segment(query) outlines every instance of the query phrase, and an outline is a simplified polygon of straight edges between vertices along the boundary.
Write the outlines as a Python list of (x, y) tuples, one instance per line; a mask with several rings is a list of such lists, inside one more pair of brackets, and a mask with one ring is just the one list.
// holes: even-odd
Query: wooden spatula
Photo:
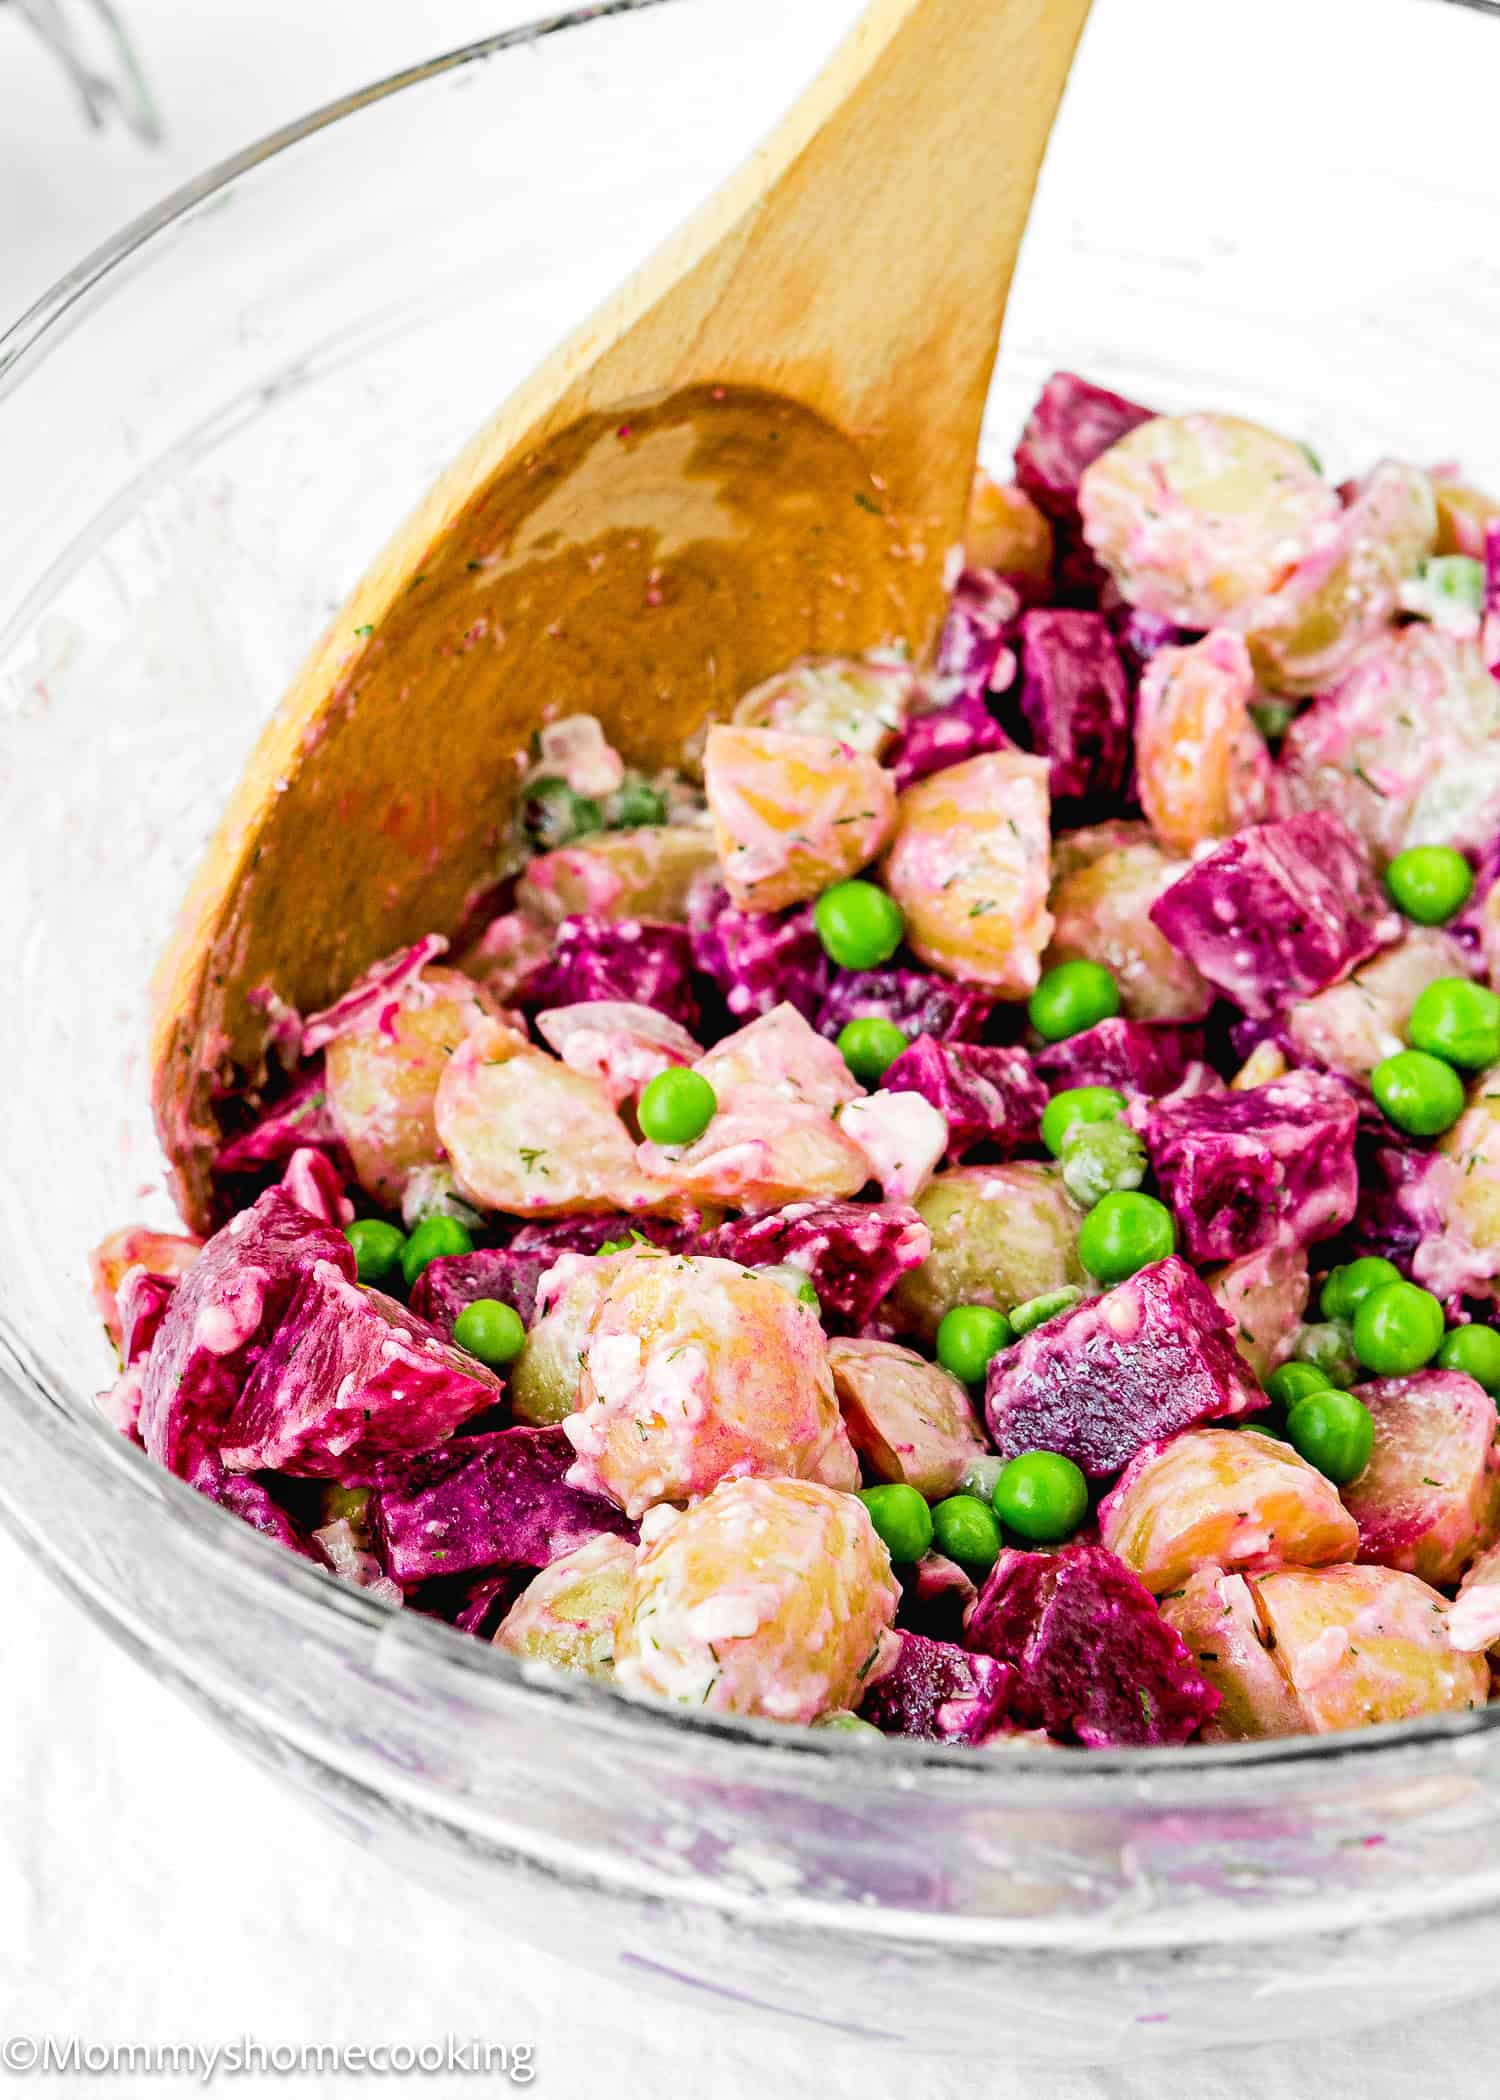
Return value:
[(754, 684), (799, 657), (905, 641), (919, 658), (930, 648), (942, 605), (945, 566), (959, 539), (1001, 319), (1039, 165), (1089, 0), (877, 0), (766, 146), (498, 411), (380, 555), (315, 650), (261, 738), (190, 892), (154, 989), (154, 1108), (185, 1216), (206, 1222), (217, 1097), (258, 1070), (277, 1013), (323, 1005), (375, 959), (430, 930), (454, 927), (494, 877), (509, 828), (522, 755), (543, 721), (587, 711), (634, 765), (658, 767)]

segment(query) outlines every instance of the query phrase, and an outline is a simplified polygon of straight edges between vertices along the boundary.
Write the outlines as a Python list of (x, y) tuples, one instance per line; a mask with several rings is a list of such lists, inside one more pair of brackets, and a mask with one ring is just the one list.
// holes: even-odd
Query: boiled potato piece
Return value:
[(931, 1253), (901, 1278), (884, 1309), (894, 1330), (931, 1344), (943, 1315), (957, 1304), (980, 1303), (1004, 1310), (1056, 1288), (1087, 1282), (1076, 1250), (1082, 1212), (1067, 1192), (1057, 1167), (1035, 1161), (953, 1169), (936, 1175), (914, 1204), (933, 1236)]
[[(1120, 826), (1061, 836), (1054, 847), (1055, 878), (1050, 903), (1055, 925), (1043, 967), (1078, 959), (1095, 961), (1112, 971), (1118, 987), (1125, 1017), (1145, 1021), (1197, 1021), (1209, 1011), (1214, 994), (1195, 968), (1175, 950), (1150, 919), (1150, 907), (1186, 869), (1186, 861), (1167, 855), (1143, 826)], [(1080, 842), (1102, 835), (1097, 849), (1085, 851)]]
[(732, 903), (744, 911), (766, 912), (803, 902), (867, 866), (890, 837), (895, 811), (894, 782), (875, 760), (832, 738), (766, 729), (717, 725), (709, 731), (704, 760), (705, 782), (719, 859)]
[(836, 1392), (852, 1444), (870, 1472), (879, 1480), (909, 1484), (931, 1501), (955, 1492), (973, 1460), (989, 1449), (966, 1388), (946, 1370), (905, 1347), (872, 1339), (831, 1340), (829, 1358)]
[(1398, 944), (1356, 969), (1350, 977), (1288, 1007), (1285, 1030), (1296, 1048), (1325, 1068), (1353, 1079), (1366, 1079), (1377, 1064), (1406, 1047), (1406, 1025), (1415, 1001), (1427, 985), (1441, 978), (1468, 976), (1468, 956), (1451, 937), (1439, 929), (1413, 927)]
[(1259, 1250), (1204, 1273), (1212, 1293), (1234, 1323), (1237, 1349), (1262, 1383), (1290, 1354), (1307, 1306), (1310, 1286), (1305, 1248), (1276, 1246)]
[(595, 835), (531, 860), (517, 886), (517, 903), (525, 912), (550, 924), (585, 913), (612, 921), (635, 918), (674, 923), (686, 921), (688, 894), (697, 878), (717, 865), (714, 840), (707, 826), (664, 825)]
[(510, 1373), (508, 1392), (515, 1420), (534, 1426), (554, 1425), (573, 1412), (577, 1404), (584, 1341), (596, 1309), (625, 1255), (593, 1256), (570, 1252), (561, 1254), (545, 1278), (546, 1288), (538, 1297), (537, 1315)]
[(1314, 1733), (1415, 1718), (1423, 1714), (1469, 1710), (1486, 1703), (1490, 1676), (1484, 1657), (1458, 1654), (1448, 1642), (1445, 1599), (1414, 1575), (1380, 1566), (1339, 1566), (1319, 1569), (1287, 1568), (1254, 1580), (1252, 1586), (1280, 1662), (1301, 1705), (1306, 1729)]
[(1168, 850), (1184, 856), (1205, 842), (1224, 838), (1264, 816), (1271, 772), (1268, 750), (1248, 711), (1257, 685), (1244, 640), (1228, 630), (1216, 630), (1190, 646), (1158, 650), (1147, 665), (1140, 682), (1135, 737), (1138, 788), (1141, 805), (1159, 842)]
[(617, 1626), (630, 1589), (636, 1557), (635, 1546), (614, 1534), (602, 1534), (565, 1554), (539, 1572), (509, 1610), (494, 1635), (494, 1646), (522, 1660), (543, 1662), (558, 1669), (600, 1681), (612, 1679)]
[(857, 658), (834, 658), (800, 663), (757, 686), (737, 704), (733, 721), (743, 726), (760, 727), (831, 739), (856, 752), (879, 758), (895, 739), (920, 691), (917, 676), (909, 664)]
[(1013, 576), (1021, 575), (1045, 581), (1051, 574), (1055, 543), (1050, 523), (1029, 496), (1013, 483), (998, 483), (981, 467), (976, 470), (964, 532), (965, 567)]
[(1182, 1588), (1161, 1597), (1161, 1615), (1178, 1633), (1201, 1672), (1221, 1695), (1221, 1707), (1202, 1732), (1203, 1741), (1230, 1741), (1294, 1736), (1308, 1731), (1309, 1724), (1300, 1699), (1274, 1651), (1252, 1584), (1243, 1576), (1208, 1567), (1191, 1576)]

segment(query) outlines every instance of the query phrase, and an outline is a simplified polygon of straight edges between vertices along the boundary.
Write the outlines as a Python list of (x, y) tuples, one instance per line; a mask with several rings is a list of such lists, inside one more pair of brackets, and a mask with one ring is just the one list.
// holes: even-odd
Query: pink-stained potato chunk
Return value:
[(1161, 1596), (1201, 1569), (1215, 1566), (1232, 1573), (1260, 1573), (1288, 1564), (1323, 1565), (1353, 1558), (1359, 1546), (1359, 1531), (1331, 1483), (1287, 1445), (1267, 1436), (1208, 1426), (1141, 1449), (1099, 1508), (1100, 1537), (1155, 1595)]
[(899, 799), (896, 834), (885, 862), (885, 882), (905, 914), (907, 942), (919, 959), (951, 976), (994, 988), (1002, 997), (1021, 999), (1035, 989), (1053, 921), (1047, 907), (1050, 866), (1048, 761), (1017, 751), (995, 751), (947, 768), (907, 789)]
[(881, 1089), (846, 1106), (840, 1114), (840, 1130), (860, 1147), (868, 1159), (872, 1178), (879, 1182), (886, 1201), (909, 1204), (928, 1183), (949, 1145), (949, 1128), (941, 1112), (918, 1091)]
[(532, 1047), (519, 1034), (499, 1023), (488, 1023), (468, 1035), (449, 1057), (437, 1090), (435, 1125), (462, 1194), (481, 1208), (538, 1217), (632, 1209), (673, 1215), (683, 1204), (679, 1192), (638, 1165), (635, 1142), (613, 1106), (605, 1081), (571, 1068)]
[(1078, 495), (1086, 540), (1129, 603), (1189, 628), (1207, 629), (1279, 585), (1339, 513), (1338, 498), (1297, 444), (1245, 419), (1211, 412), (1153, 418), (1130, 431), (1084, 470)]
[(997, 482), (981, 467), (976, 470), (964, 532), (964, 559), (966, 568), (1045, 581), (1050, 575), (1054, 553), (1054, 538), (1050, 522), (1025, 491), (1013, 483)]
[(1147, 666), (1140, 683), (1135, 738), (1138, 791), (1142, 807), (1156, 837), (1167, 850), (1185, 855), (1204, 841), (1221, 838), (1265, 815), (1271, 770), (1268, 750), (1248, 712), (1257, 684), (1242, 637), (1221, 628), (1186, 647), (1160, 649)]
[(717, 864), (713, 836), (707, 827), (674, 824), (600, 833), (532, 859), (517, 886), (517, 904), (533, 918), (552, 925), (583, 913), (611, 921), (636, 918), (671, 923), (686, 922), (688, 896), (695, 880)]
[(1412, 928), (1396, 946), (1361, 965), (1349, 978), (1289, 1007), (1285, 1030), (1296, 1050), (1328, 1070), (1353, 1079), (1366, 1079), (1377, 1064), (1406, 1047), (1406, 1024), (1417, 998), (1427, 985), (1442, 978), (1467, 976), (1468, 958), (1458, 943), (1440, 929)]
[(831, 658), (801, 662), (765, 681), (744, 696), (734, 710), (734, 722), (740, 726), (765, 728), (828, 739), (870, 757), (881, 758), (904, 724), (919, 695), (919, 680), (909, 663), (868, 658)]
[(974, 1406), (964, 1385), (950, 1373), (903, 1346), (870, 1339), (831, 1340), (828, 1352), (835, 1388), (851, 1442), (868, 1469), (880, 1480), (908, 1484), (932, 1501), (957, 1490), (971, 1462), (988, 1449)]
[(1440, 1229), (1423, 1236), (1412, 1258), (1412, 1277), (1446, 1301), (1459, 1295), (1495, 1298), (1500, 1271), (1500, 1065), (1479, 1074), (1469, 1089), (1467, 1107), (1452, 1128), (1439, 1140), (1423, 1183), (1423, 1195), (1440, 1222)]
[(1264, 1623), (1301, 1708), (1304, 1730), (1313, 1733), (1412, 1719), (1425, 1714), (1471, 1710), (1486, 1703), (1490, 1676), (1484, 1657), (1459, 1654), (1448, 1642), (1445, 1599), (1415, 1575), (1385, 1567), (1343, 1565), (1318, 1569), (1288, 1568), (1251, 1580)]
[(616, 1633), (633, 1578), (636, 1550), (632, 1542), (606, 1532), (565, 1553), (537, 1574), (506, 1614), (494, 1636), (494, 1646), (519, 1659), (543, 1664), (602, 1682), (613, 1678)]
[(829, 1115), (864, 1092), (835, 1046), (817, 1032), (796, 1008), (784, 1002), (721, 1039), (698, 1062), (696, 1068), (709, 1083), (722, 1104), (738, 1094), (764, 1094), (814, 1107)]
[(539, 1286), (536, 1318), (510, 1371), (508, 1390), (512, 1413), (517, 1421), (532, 1426), (546, 1426), (563, 1421), (577, 1406), (584, 1341), (596, 1310), (625, 1257), (621, 1255), (597, 1256), (569, 1252), (560, 1255), (554, 1266), (544, 1273)]
[(810, 1723), (832, 1708), (854, 1708), (890, 1642), (897, 1594), (886, 1549), (857, 1498), (808, 1481), (735, 1479), (681, 1515), (662, 1511), (647, 1522), (615, 1644), (616, 1679), (622, 1687), (716, 1712), (749, 1715), (787, 1723)]
[(875, 761), (834, 738), (720, 724), (710, 730), (705, 748), (704, 776), (719, 859), (733, 905), (763, 913), (804, 902), (865, 867), (889, 839), (895, 813), (894, 781)]
[(1344, 1491), (1344, 1500), (1361, 1533), (1358, 1559), (1401, 1569), (1437, 1586), (1451, 1586), (1478, 1553), (1493, 1544), (1500, 1529), (1500, 1451), (1497, 1447), (1495, 1403), (1474, 1380), (1458, 1372), (1430, 1369), (1411, 1376), (1379, 1378), (1354, 1389), (1374, 1420), (1374, 1448), (1368, 1466)]
[(1236, 1347), (1262, 1384), (1290, 1354), (1310, 1296), (1307, 1254), (1302, 1246), (1272, 1245), (1203, 1272), (1213, 1294), (1234, 1323)]
[(979, 1303), (1003, 1310), (1065, 1285), (1081, 1285), (1086, 1281), (1076, 1248), (1083, 1213), (1067, 1191), (1055, 1165), (1024, 1161), (954, 1169), (935, 1175), (914, 1206), (931, 1234), (931, 1250), (925, 1260), (902, 1276), (888, 1303), (895, 1331), (931, 1343), (944, 1314), (958, 1304)]
[(1272, 1646), (1253, 1585), (1244, 1576), (1206, 1567), (1189, 1577), (1182, 1587), (1161, 1597), (1161, 1611), (1211, 1685), (1221, 1694), (1220, 1708), (1201, 1730), (1204, 1742), (1288, 1737), (1306, 1732), (1309, 1725), (1301, 1700)]
[(623, 1258), (594, 1312), (584, 1339), (577, 1410), (563, 1425), (579, 1457), (568, 1478), (574, 1485), (608, 1495), (633, 1517), (657, 1502), (701, 1498), (723, 1479), (745, 1475), (815, 1479), (846, 1490), (858, 1484), (858, 1465), (838, 1409), (823, 1331), (813, 1311), (772, 1280), (720, 1258), (673, 1256), (641, 1251)]
[(204, 1243), (195, 1236), (157, 1232), (133, 1225), (110, 1235), (90, 1253), (93, 1303), (117, 1351), (121, 1348), (123, 1335), (118, 1296), (123, 1280), (132, 1269), (142, 1269), (149, 1275), (178, 1280), (191, 1267)]
[(367, 1025), (342, 1031), (327, 1044), (325, 1065), (328, 1105), (335, 1126), (351, 1158), (362, 1189), (385, 1205), (396, 1208), (412, 1171), (437, 1164), (443, 1155), (434, 1116), (437, 1091), (451, 1058), (472, 1030), (490, 1021), (494, 1007), (477, 982), (457, 970), (429, 966), (406, 985), (397, 1004), (370, 1019)]
[(629, 1001), (591, 1000), (538, 1013), (535, 1027), (567, 1067), (601, 1080), (614, 1104), (633, 1098), (662, 1070), (696, 1063), (703, 1055), (702, 1049), (681, 1025), (654, 1008)]
[(1447, 1632), (1450, 1645), (1460, 1652), (1470, 1653), (1488, 1652), (1492, 1658), (1500, 1659), (1500, 1541), (1480, 1554), (1465, 1573), (1447, 1616)]
[(1214, 998), (1208, 983), (1155, 926), (1148, 913), (1157, 899), (1185, 870), (1186, 863), (1163, 852), (1145, 825), (1121, 823), (1060, 836), (1053, 845), (1054, 880), (1049, 906), (1055, 923), (1043, 966), (1079, 959), (1096, 961), (1111, 971), (1119, 989), (1123, 1015), (1141, 1021), (1198, 1021), (1207, 1014)]

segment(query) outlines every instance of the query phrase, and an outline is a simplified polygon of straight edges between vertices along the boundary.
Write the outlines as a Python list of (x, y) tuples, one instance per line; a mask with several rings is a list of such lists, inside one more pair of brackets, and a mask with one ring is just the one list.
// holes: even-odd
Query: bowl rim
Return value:
[[(1390, 1759), (1397, 1751), (1474, 1742), (1500, 1728), (1500, 1705), (1321, 1735), (1231, 1743), (1103, 1750), (1056, 1744), (1015, 1746), (996, 1758), (970, 1748), (805, 1728), (690, 1709), (519, 1661), (439, 1620), (387, 1603), (265, 1537), (152, 1460), (118, 1433), (0, 1317), (0, 1394), (22, 1406), (44, 1439), (112, 1492), (116, 1482), (173, 1512), (177, 1534), (208, 1559), (233, 1566), (247, 1593), (324, 1625), (340, 1619), (386, 1645), (394, 1639), (431, 1667), (423, 1687), (480, 1703), (556, 1715), (592, 1734), (638, 1743), (645, 1731), (658, 1741), (731, 1745), (736, 1761), (784, 1775), (790, 1758), (835, 1761), (843, 1784), (874, 1794), (931, 1773), (949, 1786), (988, 1791), (1025, 1779), (1057, 1780), (1073, 1797), (1119, 1778), (1140, 1785), (1190, 1772), (1219, 1774)], [(0, 335), (0, 399), (72, 332), (88, 294), (131, 256), (254, 170), (325, 130), (404, 91), (551, 36), (685, 0), (595, 0), (462, 45), (321, 105), (181, 185), (83, 258)], [(0, 1498), (12, 1534), (47, 1560), (61, 1561)], [(1443, 0), (1466, 11), (1500, 16), (1500, 0)]]

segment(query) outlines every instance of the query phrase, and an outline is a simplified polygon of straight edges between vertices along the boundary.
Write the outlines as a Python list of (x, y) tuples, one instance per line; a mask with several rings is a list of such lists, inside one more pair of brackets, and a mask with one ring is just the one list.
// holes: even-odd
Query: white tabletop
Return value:
[[(1276, 2048), (1137, 2070), (1046, 2075), (1009, 2068), (1005, 2033), (984, 2065), (891, 2056), (868, 2047), (697, 2013), (576, 1972), (396, 1878), (232, 1751), (56, 1595), (8, 1540), (0, 1538), (5, 1709), (0, 1731), (0, 2061), (5, 2034), (115, 2043), (422, 2044), (452, 2036), (534, 2046), (538, 2090), (571, 2100), (623, 2093), (821, 2100), (914, 2092), (1244, 2100), (1247, 2094), (1367, 2100), (1374, 2094), (1488, 2094), (1500, 2036), (1500, 1998), (1317, 2050)], [(0, 6), (0, 327), (121, 221), (200, 168), (302, 110), (392, 69), (543, 10), (522, 0), (117, 0), (137, 35), (170, 127), (167, 145), (149, 154), (122, 135), (88, 134), (47, 59)], [(371, 2081), (320, 2074), (271, 2080), (280, 2091), (354, 2091)], [(460, 2072), (422, 2079), (426, 2092), (474, 2092), (477, 2080)], [(77, 2075), (56, 2080), (63, 2090), (111, 2090), (110, 2082)]]

